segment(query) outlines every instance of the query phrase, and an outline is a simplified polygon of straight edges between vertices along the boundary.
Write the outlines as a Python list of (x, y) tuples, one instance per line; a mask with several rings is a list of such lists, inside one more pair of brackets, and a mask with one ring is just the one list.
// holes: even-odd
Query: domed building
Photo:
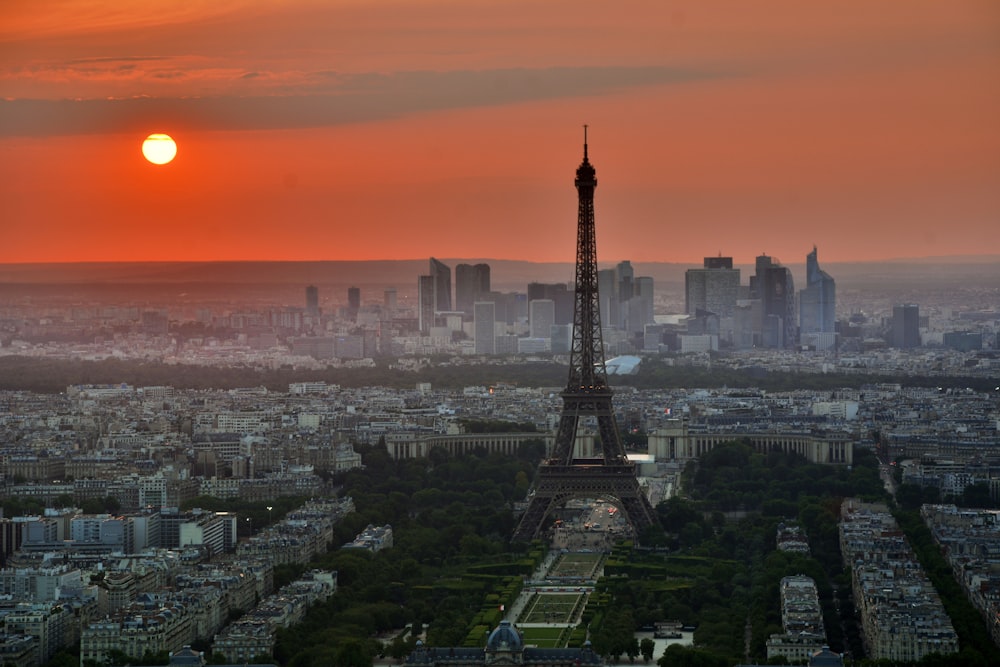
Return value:
[(509, 620), (503, 620), (488, 636), (485, 648), (455, 647), (438, 648), (424, 646), (420, 641), (406, 660), (406, 665), (442, 667), (483, 667), (489, 665), (520, 665), (526, 667), (600, 667), (604, 662), (592, 649), (588, 640), (582, 648), (542, 648), (525, 645), (522, 633)]

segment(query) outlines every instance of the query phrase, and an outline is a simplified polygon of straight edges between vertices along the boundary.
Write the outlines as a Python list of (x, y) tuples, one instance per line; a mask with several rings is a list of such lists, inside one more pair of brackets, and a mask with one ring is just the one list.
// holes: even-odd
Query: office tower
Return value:
[(534, 300), (551, 300), (554, 304), (554, 323), (559, 324), (571, 324), (573, 319), (574, 294), (565, 283), (557, 283), (551, 284), (534, 282), (527, 285), (527, 300), (529, 304)]
[(793, 347), (797, 341), (796, 330), (794, 281), (790, 270), (768, 256), (764, 255), (756, 257), (757, 273), (751, 281), (751, 290), (761, 302), (762, 329), (761, 334), (762, 346), (770, 348), (782, 348)]
[(638, 327), (633, 331), (643, 331), (645, 325), (654, 323), (654, 281), (652, 277), (640, 276), (635, 279), (635, 287), (633, 300), (637, 301), (638, 306), (637, 310), (640, 317), (640, 322)]
[(920, 346), (919, 321), (919, 307), (915, 304), (894, 305), (891, 329), (891, 347), (903, 349), (912, 349)]
[(617, 273), (615, 269), (603, 269), (598, 271), (598, 289), (600, 301), (599, 305), (601, 322), (606, 326), (614, 328), (619, 310), (618, 288), (617, 281)]
[(418, 277), (418, 323), (421, 331), (427, 333), (435, 323), (435, 314), (441, 312), (447, 312), (452, 310), (451, 288), (451, 268), (433, 257), (429, 261), (429, 274)]
[(552, 327), (555, 323), (555, 305), (553, 301), (548, 299), (536, 299), (529, 302), (529, 335), (533, 338), (539, 338), (550, 339)]
[(527, 318), (528, 314), (526, 297), (524, 293), (512, 292), (506, 292), (504, 293), (492, 291), (482, 297), (481, 301), (492, 301), (495, 305), (495, 316), (497, 322), (512, 325)]
[(419, 328), (422, 333), (428, 333), (431, 327), (434, 326), (434, 279), (432, 275), (423, 275), (418, 277), (418, 324)]
[(475, 302), (491, 291), (491, 284), (490, 265), (483, 263), (473, 265), (467, 264), (458, 264), (455, 269), (455, 309), (464, 313), (468, 316), (472, 316)]
[(451, 268), (434, 258), (430, 258), (429, 262), (430, 268), (430, 274), (433, 279), (434, 301), (434, 308), (435, 312), (439, 312), (452, 311), (451, 278)]
[(391, 315), (395, 310), (397, 306), (397, 292), (396, 288), (388, 288), (384, 290), (383, 297), (383, 306)]
[(626, 260), (619, 263), (616, 267), (616, 274), (618, 290), (618, 297), (620, 302), (623, 303), (631, 299), (634, 294), (634, 270), (629, 260)]
[(552, 332), (550, 349), (553, 354), (566, 354), (570, 353), (572, 344), (572, 336), (573, 328), (571, 324), (557, 324), (552, 327)]
[(713, 313), (722, 318), (733, 316), (739, 292), (740, 280), (740, 270), (733, 268), (732, 257), (704, 257), (703, 268), (697, 269), (688, 269), (685, 274), (685, 312), (690, 315), (696, 315), (699, 310)]
[(306, 287), (306, 314), (314, 317), (319, 315), (319, 304), (318, 287), (311, 285)]
[[(553, 456), (538, 466), (533, 495), (513, 535), (514, 541), (528, 541), (538, 537), (552, 512), (573, 497), (595, 498), (604, 496), (616, 499), (622, 514), (638, 535), (642, 530), (658, 523), (657, 516), (636, 477), (635, 465), (628, 461), (616, 422), (611, 390), (608, 384), (600, 317), (595, 230), (594, 193), (597, 183), (595, 170), (589, 161), (585, 136), (583, 161), (577, 170), (575, 183), (579, 199), (575, 292), (574, 323), (567, 385), (562, 393), (563, 405), (553, 447)], [(599, 458), (588, 458), (584, 464), (576, 457), (579, 436), (584, 436), (586, 425), (595, 422), (597, 427), (601, 452)]]
[(982, 332), (960, 331), (954, 332), (947, 332), (943, 334), (943, 345), (948, 348), (964, 352), (978, 351), (982, 349), (984, 336)]
[(800, 335), (816, 333), (831, 333), (835, 331), (835, 280), (819, 268), (817, 257), (817, 249), (814, 245), (813, 251), (807, 255), (806, 272), (806, 287), (799, 292), (800, 314)]
[(361, 299), (360, 288), (356, 287), (349, 287), (347, 295), (348, 307), (348, 317), (355, 320), (360, 309)]
[(619, 262), (614, 269), (606, 269), (597, 271), (597, 283), (600, 301), (599, 306), (602, 323), (607, 327), (633, 333), (641, 333), (645, 325), (653, 322), (653, 279), (649, 277), (636, 277), (630, 261)]
[(496, 304), (492, 301), (476, 301), (473, 308), (474, 330), (474, 348), (475, 354), (486, 355), (496, 354), (496, 337), (495, 333), (496, 327)]

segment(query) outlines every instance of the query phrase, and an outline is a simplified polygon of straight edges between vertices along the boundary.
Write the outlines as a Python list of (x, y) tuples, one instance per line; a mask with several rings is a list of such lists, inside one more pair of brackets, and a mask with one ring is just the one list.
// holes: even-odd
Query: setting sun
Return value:
[(142, 148), (142, 152), (145, 158), (150, 162), (154, 164), (161, 165), (166, 164), (172, 161), (176, 155), (177, 151), (176, 143), (169, 135), (160, 133), (155, 133), (150, 135), (143, 141)]

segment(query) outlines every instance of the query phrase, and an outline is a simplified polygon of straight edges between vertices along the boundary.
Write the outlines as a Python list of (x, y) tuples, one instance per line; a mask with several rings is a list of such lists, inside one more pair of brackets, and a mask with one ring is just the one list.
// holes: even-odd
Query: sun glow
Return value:
[(151, 163), (159, 165), (163, 165), (172, 161), (176, 155), (177, 151), (176, 143), (169, 135), (160, 133), (155, 133), (150, 135), (143, 141), (142, 148), (142, 152), (145, 158)]

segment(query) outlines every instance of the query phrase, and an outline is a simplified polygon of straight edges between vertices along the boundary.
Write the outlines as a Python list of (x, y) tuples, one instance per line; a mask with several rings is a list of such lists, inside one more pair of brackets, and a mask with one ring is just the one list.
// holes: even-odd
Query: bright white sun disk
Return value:
[(169, 135), (160, 133), (155, 133), (150, 135), (143, 141), (142, 148), (142, 152), (145, 158), (150, 162), (154, 164), (161, 165), (166, 164), (173, 160), (176, 155), (177, 151), (176, 143)]

